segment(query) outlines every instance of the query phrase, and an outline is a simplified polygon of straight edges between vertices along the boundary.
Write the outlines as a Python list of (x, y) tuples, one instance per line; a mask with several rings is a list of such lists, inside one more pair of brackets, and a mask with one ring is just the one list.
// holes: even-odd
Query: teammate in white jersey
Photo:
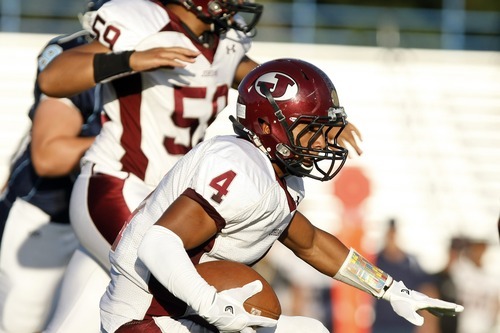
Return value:
[[(246, 74), (258, 65), (245, 55), (251, 44), (250, 33), (260, 17), (262, 6), (239, 0), (150, 1), (121, 0), (108, 2), (93, 16), (89, 18), (89, 25), (98, 38), (94, 43), (75, 50), (48, 66), (39, 80), (42, 91), (51, 96), (66, 96), (91, 87), (97, 82), (104, 82), (104, 116), (103, 128), (95, 143), (83, 158), (82, 171), (76, 182), (71, 201), (71, 222), (84, 250), (77, 251), (70, 265), (65, 283), (67, 292), (63, 292), (64, 303), (85, 304), (80, 298), (91, 295), (83, 286), (90, 281), (102, 286), (102, 293), (107, 283), (96, 282), (94, 274), (100, 269), (109, 269), (108, 252), (111, 244), (129, 215), (154, 188), (175, 162), (202, 139), (208, 126), (226, 105), (229, 89), (237, 85)], [(73, 313), (83, 313), (77, 308), (66, 305), (58, 318), (67, 318)], [(64, 331), (84, 328), (89, 321), (78, 323), (77, 319), (63, 321), (74, 325)], [(352, 127), (345, 139), (355, 147), (357, 130)], [(238, 14), (244, 12), (254, 15), (247, 25)], [(91, 262), (86, 252), (99, 262), (102, 268)], [(49, 332), (63, 331), (53, 328), (59, 325), (51, 325)], [(70, 300), (64, 295), (69, 295), (75, 299)], [(77, 281), (71, 282), (73, 276)]]
[[(325, 181), (332, 179), (343, 165), (348, 151), (337, 143), (339, 135), (347, 123), (344, 109), (340, 107), (335, 87), (326, 74), (310, 63), (293, 59), (280, 59), (265, 63), (254, 70), (240, 83), (236, 119), (232, 119), (237, 136), (217, 136), (198, 145), (180, 160), (166, 175), (152, 194), (145, 199), (123, 228), (111, 251), (112, 279), (101, 301), (101, 332), (215, 332), (198, 320), (193, 320), (186, 316), (196, 314), (222, 332), (305, 332), (329, 332), (315, 319), (282, 315), (277, 321), (248, 314), (243, 307), (244, 300), (261, 290), (260, 282), (253, 282), (243, 287), (218, 293), (196, 271), (194, 264), (216, 260), (231, 260), (251, 265), (259, 261), (277, 240), (319, 271), (390, 302), (397, 313), (416, 325), (422, 325), (424, 319), (415, 311), (426, 308), (436, 313), (453, 315), (464, 310), (460, 305), (431, 298), (412, 290), (368, 262), (354, 250), (350, 250), (334, 236), (313, 226), (296, 208), (304, 197), (303, 176)], [(181, 316), (173, 316), (171, 293), (188, 305), (180, 311)]]
[[(182, 15), (195, 15), (182, 6), (149, 1), (124, 0), (109, 2), (99, 10), (93, 20), (92, 27), (99, 40), (89, 47), (127, 53), (131, 50), (162, 50), (172, 48), (183, 50), (190, 59), (180, 67), (168, 67), (150, 71), (143, 71), (116, 79), (104, 85), (104, 105), (105, 117), (101, 134), (83, 158), (83, 169), (75, 187), (71, 212), (73, 224), (82, 245), (106, 267), (109, 248), (130, 213), (158, 183), (175, 162), (203, 138), (207, 127), (227, 104), (228, 92), (235, 79), (235, 73), (250, 46), (250, 39), (243, 31), (230, 28), (226, 31), (208, 34), (211, 38), (208, 46), (194, 37), (199, 33), (194, 32)], [(103, 65), (96, 64), (96, 68), (107, 70), (109, 55), (100, 54), (103, 58), (94, 58), (96, 62), (105, 61)], [(209, 29), (209, 25), (204, 23), (204, 29)]]

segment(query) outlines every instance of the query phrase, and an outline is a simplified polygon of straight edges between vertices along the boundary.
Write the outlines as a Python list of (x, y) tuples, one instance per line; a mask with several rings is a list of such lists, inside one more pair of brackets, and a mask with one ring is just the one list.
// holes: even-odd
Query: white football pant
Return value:
[(69, 224), (51, 223), (49, 216), (37, 207), (19, 198), (14, 202), (7, 219), (0, 249), (0, 332), (7, 333), (26, 333), (41, 332), (53, 310), (55, 298), (67, 265), (78, 244), (75, 234)]
[(45, 331), (47, 333), (98, 333), (100, 328), (100, 315), (99, 302), (110, 280), (108, 272), (86, 253), (80, 248), (74, 252), (63, 280), (60, 297), (57, 303), (57, 310), (54, 315)]

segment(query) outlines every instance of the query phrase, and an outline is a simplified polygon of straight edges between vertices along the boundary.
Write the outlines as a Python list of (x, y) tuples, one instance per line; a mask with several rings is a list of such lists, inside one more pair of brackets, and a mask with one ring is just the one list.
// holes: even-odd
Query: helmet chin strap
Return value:
[[(254, 145), (266, 155), (273, 164), (276, 164), (283, 174), (291, 174), (285, 163), (280, 159), (273, 159), (269, 152), (264, 146), (258, 136), (252, 131), (245, 127), (239, 122), (235, 118), (233, 115), (230, 115), (229, 118), (233, 125), (233, 128), (236, 134), (249, 140), (254, 143)], [(290, 154), (289, 149), (281, 143), (277, 145), (277, 150), (284, 155)], [(288, 153), (282, 153), (284, 149)]]
[(229, 118), (233, 125), (233, 127), (236, 133), (241, 136), (246, 137), (252, 141), (255, 145), (257, 147), (267, 156), (272, 160), (272, 159), (269, 153), (262, 143), (258, 136), (253, 132), (247, 128), (237, 121), (233, 115), (230, 115)]
[(212, 48), (215, 44), (216, 40), (216, 36), (214, 35), (213, 28), (213, 23), (211, 26), (211, 30), (207, 30), (203, 32), (200, 36), (197, 36), (184, 22), (180, 21), (180, 23), (182, 27), (192, 40), (197, 41), (204, 47), (207, 48)]
[[(264, 84), (260, 84), (261, 91), (262, 91), (273, 108), (275, 112), (273, 112), (283, 128), (284, 128), (290, 142), (293, 143), (294, 139), (291, 133), (290, 128), (282, 111), (276, 102), (267, 86)], [(285, 168), (288, 172), (298, 176), (303, 176), (310, 173), (313, 169), (313, 165), (309, 166), (305, 165), (299, 161), (296, 161), (295, 165), (290, 165), (284, 160), (280, 162), (284, 164)], [(290, 149), (283, 144), (284, 143), (279, 143), (275, 150), (285, 157), (290, 157), (291, 153)], [(280, 160), (282, 159), (278, 158)]]
[(259, 86), (261, 90), (264, 94), (266, 98), (269, 102), (273, 108), (275, 112), (274, 113), (276, 117), (280, 123), (284, 128), (291, 142), (293, 142), (293, 138), (291, 137), (290, 137), (288, 124), (286, 123), (286, 119), (282, 111), (279, 106), (278, 106), (271, 93), (267, 86), (263, 83), (262, 82)]

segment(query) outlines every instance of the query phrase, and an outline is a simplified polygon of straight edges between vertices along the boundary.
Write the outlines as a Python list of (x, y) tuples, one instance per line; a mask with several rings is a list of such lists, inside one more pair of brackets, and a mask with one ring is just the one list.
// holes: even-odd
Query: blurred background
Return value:
[[(389, 309), (377, 309), (372, 298), (356, 290), (346, 289), (294, 259), (286, 249), (276, 246), (265, 261), (256, 268), (275, 284), (285, 313), (313, 316), (323, 321), (333, 332), (346, 333), (500, 333), (500, 264), (498, 224), (500, 216), (500, 1), (496, 0), (346, 0), (326, 1), (296, 0), (292, 1), (258, 1), (264, 5), (264, 13), (258, 26), (250, 56), (260, 62), (280, 57), (296, 57), (312, 62), (329, 74), (334, 83), (351, 122), (359, 128), (363, 136), (361, 157), (353, 153), (342, 171), (331, 183), (306, 182), (307, 199), (298, 207), (318, 226), (333, 233), (411, 288), (464, 304), (467, 310), (452, 323), (429, 318), (421, 329), (409, 327)], [(74, 32), (81, 28), (77, 17), (85, 8), (86, 1), (41, 0), (0, 0), (0, 182), (4, 181), (9, 169), (9, 161), (29, 127), (27, 112), (31, 103), (37, 53), (53, 35)], [(210, 128), (208, 136), (232, 132), (226, 116), (234, 111), (235, 90), (230, 93), (229, 106)]]
[[(305, 0), (266, 0), (258, 2), (266, 7), (260, 22), (256, 41), (260, 41), (370, 46), (385, 46), (413, 48), (484, 50), (500, 51), (500, 2), (496, 0)], [(68, 1), (56, 0), (35, 1), (31, 0), (2, 0), (0, 11), (0, 30), (7, 32), (63, 33), (80, 29), (76, 14), (84, 9), (84, 2), (77, 0)]]

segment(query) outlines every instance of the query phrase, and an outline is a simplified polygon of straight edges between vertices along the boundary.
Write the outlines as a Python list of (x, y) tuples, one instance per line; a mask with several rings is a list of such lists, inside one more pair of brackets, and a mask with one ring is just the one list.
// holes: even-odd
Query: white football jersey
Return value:
[[(162, 180), (156, 189), (140, 206), (118, 237), (116, 247), (109, 253), (112, 266), (112, 281), (101, 301), (101, 316), (104, 327), (112, 331), (124, 323), (133, 319), (142, 319), (151, 307), (153, 297), (148, 288), (150, 273), (145, 265), (138, 259), (137, 251), (144, 235), (173, 201), (181, 195), (187, 195), (200, 203), (214, 219), (219, 231), (206, 247), (198, 253), (190, 253), (192, 257), (201, 258), (200, 262), (222, 259), (237, 261), (247, 264), (253, 264), (263, 257), (289, 224), (298, 204), (304, 197), (303, 178), (291, 176), (282, 181), (278, 179), (268, 158), (250, 142), (234, 136), (217, 136), (198, 145), (176, 164), (173, 168)], [(121, 316), (111, 315), (119, 312)]]
[(109, 47), (115, 52), (134, 49), (143, 50), (158, 47), (184, 47), (201, 52), (194, 63), (190, 63), (184, 68), (167, 68), (138, 73), (116, 79), (104, 85), (104, 110), (103, 129), (95, 142), (85, 155), (84, 161), (90, 161), (98, 165), (101, 171), (110, 173), (123, 171), (132, 173), (154, 187), (178, 159), (203, 139), (206, 130), (217, 114), (226, 108), (229, 90), (233, 82), (235, 71), (241, 60), (249, 49), (251, 42), (250, 38), (241, 32), (234, 30), (229, 31), (214, 42), (218, 42), (215, 50), (206, 48), (183, 32), (182, 24), (177, 17), (155, 2), (144, 0), (120, 0), (109, 2), (98, 10), (93, 19), (92, 29), (101, 43)]

